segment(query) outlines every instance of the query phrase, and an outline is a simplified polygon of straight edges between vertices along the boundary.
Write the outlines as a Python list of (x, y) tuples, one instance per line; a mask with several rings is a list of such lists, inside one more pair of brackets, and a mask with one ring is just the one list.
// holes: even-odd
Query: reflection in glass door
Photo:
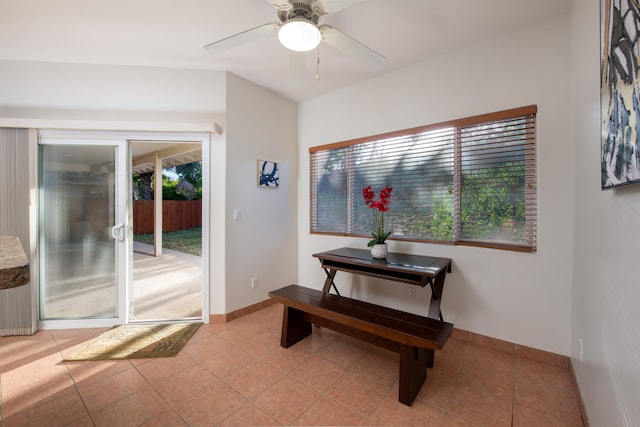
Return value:
[(119, 203), (124, 188), (119, 179), (125, 178), (123, 144), (117, 142), (59, 141), (55, 143), (42, 143), (39, 147), (39, 279), (40, 321), (110, 318), (113, 323), (126, 317), (118, 279), (126, 270), (125, 217)]

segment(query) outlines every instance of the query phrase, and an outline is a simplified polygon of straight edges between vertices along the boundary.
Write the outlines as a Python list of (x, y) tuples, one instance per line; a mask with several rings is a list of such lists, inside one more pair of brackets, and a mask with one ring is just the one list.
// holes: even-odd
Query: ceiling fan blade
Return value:
[(338, 11), (358, 4), (363, 2), (365, 0), (316, 0), (320, 8), (325, 11), (325, 14), (332, 14), (338, 12)]
[(293, 7), (292, 6), (288, 1), (289, 0), (266, 0), (266, 1), (278, 10), (289, 10)]
[(206, 45), (205, 48), (209, 53), (215, 54), (223, 52), (239, 46), (246, 43), (272, 34), (277, 32), (281, 25), (277, 23), (273, 22), (253, 28)]
[(385, 58), (377, 52), (342, 32), (329, 25), (324, 24), (318, 27), (322, 36), (322, 40), (334, 48), (347, 55), (355, 58), (365, 63), (373, 66), (381, 63)]

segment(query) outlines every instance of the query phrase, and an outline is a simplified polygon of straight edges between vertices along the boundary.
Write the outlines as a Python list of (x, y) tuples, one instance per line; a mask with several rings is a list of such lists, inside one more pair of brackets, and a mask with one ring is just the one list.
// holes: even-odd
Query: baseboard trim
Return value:
[(454, 328), (451, 337), (472, 343), (477, 345), (494, 349), (517, 355), (517, 356), (550, 364), (567, 369), (569, 368), (569, 357), (554, 353), (502, 340), (460, 329)]
[(231, 312), (226, 314), (213, 314), (209, 316), (210, 323), (225, 323), (247, 315), (265, 308), (275, 303), (272, 299), (267, 299), (251, 305)]
[(587, 416), (586, 409), (577, 381), (574, 369), (574, 359), (570, 359), (569, 364), (569, 370), (575, 391), (576, 391), (579, 408), (584, 427), (589, 427), (589, 421)]

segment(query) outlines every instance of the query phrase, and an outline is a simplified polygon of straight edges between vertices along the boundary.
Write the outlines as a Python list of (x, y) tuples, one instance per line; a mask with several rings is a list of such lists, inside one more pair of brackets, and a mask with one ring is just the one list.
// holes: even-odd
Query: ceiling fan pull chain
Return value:
[(316, 74), (315, 78), (316, 82), (319, 82), (319, 77), (320, 79), (319, 72), (319, 67), (320, 59), (319, 52), (320, 48), (318, 44), (317, 50), (316, 67)]

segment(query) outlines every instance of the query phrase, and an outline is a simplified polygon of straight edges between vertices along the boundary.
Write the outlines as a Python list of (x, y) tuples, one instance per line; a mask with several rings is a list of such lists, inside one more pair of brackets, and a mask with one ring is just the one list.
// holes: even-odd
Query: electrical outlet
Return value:
[(407, 289), (409, 289), (409, 294), (411, 298), (415, 298), (416, 296), (416, 291), (415, 287), (411, 286)]
[(251, 288), (254, 289), (258, 287), (258, 277), (252, 277), (251, 280)]

